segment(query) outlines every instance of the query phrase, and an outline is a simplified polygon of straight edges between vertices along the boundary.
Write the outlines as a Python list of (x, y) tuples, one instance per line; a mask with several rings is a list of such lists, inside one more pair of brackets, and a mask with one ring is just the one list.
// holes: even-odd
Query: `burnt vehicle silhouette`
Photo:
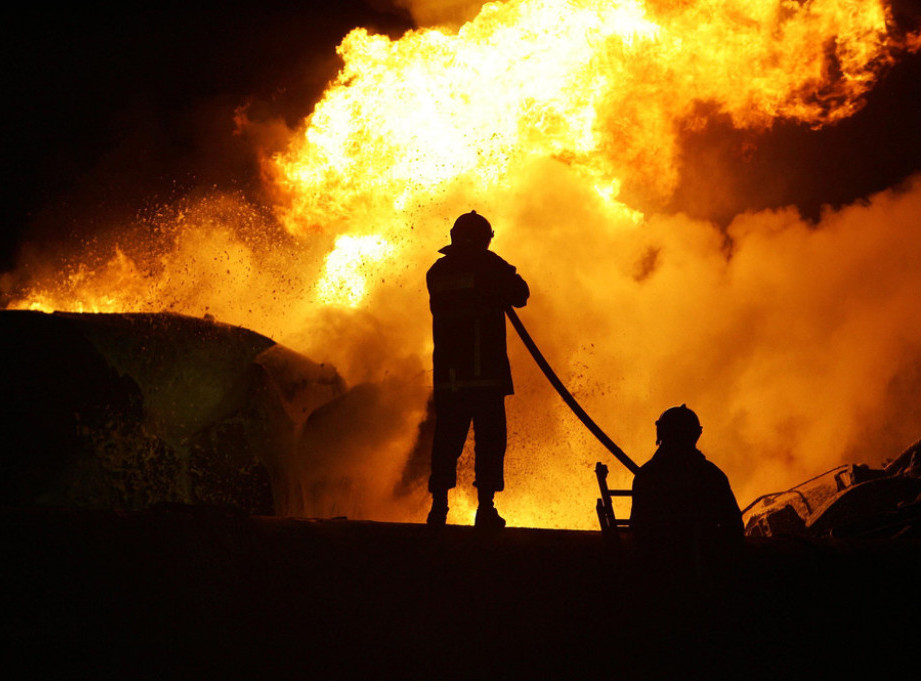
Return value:
[(810, 537), (865, 538), (921, 537), (921, 439), (880, 469), (863, 464), (843, 464), (788, 489), (760, 496), (743, 510), (746, 536), (761, 537), (787, 535)]

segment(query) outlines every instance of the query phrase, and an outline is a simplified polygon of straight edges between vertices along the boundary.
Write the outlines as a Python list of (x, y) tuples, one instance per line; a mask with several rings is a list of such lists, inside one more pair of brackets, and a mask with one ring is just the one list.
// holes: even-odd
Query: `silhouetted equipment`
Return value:
[(611, 440), (578, 403), (553, 370), (540, 351), (515, 312), (512, 308), (507, 308), (506, 313), (516, 331), (542, 371), (566, 403), (580, 420), (588, 429), (630, 472), (635, 474), (639, 467), (624, 451)]
[[(620, 461), (630, 472), (635, 474), (639, 467), (597, 424), (578, 403), (553, 370), (526, 329), (515, 311), (510, 306), (506, 311), (507, 316), (524, 344), (550, 383), (578, 418), (612, 455)], [(615, 518), (611, 496), (632, 496), (631, 490), (609, 490), (606, 481), (608, 470), (604, 464), (597, 462), (595, 469), (601, 495), (596, 504), (596, 510), (602, 532), (614, 541), (619, 543), (619, 528), (629, 526), (629, 520)]]
[(620, 544), (620, 528), (627, 528), (630, 524), (629, 519), (618, 519), (615, 514), (611, 497), (632, 497), (632, 490), (621, 489), (617, 490), (609, 490), (607, 483), (608, 467), (600, 462), (596, 462), (595, 472), (599, 487), (600, 495), (596, 503), (596, 511), (602, 533), (616, 544)]
[(921, 441), (918, 441), (882, 469), (860, 464), (846, 464), (838, 466), (786, 490), (760, 496), (742, 511), (747, 517), (745, 533), (753, 537), (780, 536), (861, 538), (921, 537)]
[[(509, 307), (505, 312), (522, 341), (541, 370), (572, 411), (606, 449), (632, 473), (636, 473), (640, 467), (620, 448), (614, 442), (588, 414), (576, 400), (556, 374), (513, 309)], [(614, 516), (614, 507), (610, 500), (612, 496), (628, 497), (634, 494), (629, 490), (610, 490), (607, 483), (608, 467), (599, 461), (595, 465), (595, 474), (598, 479), (598, 485), (601, 495), (594, 508), (598, 514), (598, 522), (604, 535), (619, 543), (618, 528), (630, 526), (630, 521), (625, 519), (619, 520)]]

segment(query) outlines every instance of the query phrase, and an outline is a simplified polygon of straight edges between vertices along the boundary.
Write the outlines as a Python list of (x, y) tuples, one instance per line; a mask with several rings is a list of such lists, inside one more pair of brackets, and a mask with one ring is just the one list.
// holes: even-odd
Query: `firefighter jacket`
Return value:
[(650, 461), (643, 465), (634, 477), (631, 521), (634, 537), (638, 544), (655, 546), (675, 552), (705, 549), (719, 549), (741, 542), (744, 534), (741, 513), (726, 475), (694, 447), (682, 448), (667, 447), (663, 444)]
[(426, 277), (433, 320), (434, 362), (434, 386), (436, 391), (500, 390), (502, 394), (513, 394), (513, 387), (506, 345), (505, 309), (509, 306), (523, 307), (529, 296), (529, 288), (514, 267), (489, 250), (465, 248), (452, 245), (439, 250), (445, 255), (429, 269)]

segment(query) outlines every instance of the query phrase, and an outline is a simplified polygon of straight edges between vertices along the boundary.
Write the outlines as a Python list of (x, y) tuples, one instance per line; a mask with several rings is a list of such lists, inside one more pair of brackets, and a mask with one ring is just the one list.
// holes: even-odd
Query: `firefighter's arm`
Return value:
[(517, 273), (516, 268), (491, 251), (486, 251), (484, 255), (484, 267), (482, 271), (485, 276), (483, 281), (484, 291), (494, 303), (503, 308), (510, 307), (522, 307), (526, 305), (530, 292), (528, 285), (521, 276)]
[(529, 297), (530, 293), (529, 287), (523, 278), (518, 274), (513, 266), (509, 266), (509, 268), (506, 285), (506, 300), (507, 304), (519, 308), (525, 306)]
[(648, 501), (648, 493), (643, 483), (642, 475), (635, 475), (633, 480), (632, 489), (632, 501), (630, 519), (634, 531), (639, 524), (642, 528), (648, 517), (648, 511), (647, 507)]

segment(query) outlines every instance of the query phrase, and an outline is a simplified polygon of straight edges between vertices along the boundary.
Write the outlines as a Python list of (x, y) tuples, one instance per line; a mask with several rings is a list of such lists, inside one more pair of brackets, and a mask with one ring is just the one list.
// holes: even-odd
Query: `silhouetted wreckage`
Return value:
[(797, 536), (818, 538), (863, 539), (906, 537), (921, 538), (921, 439), (881, 469), (862, 464), (844, 464), (786, 490), (762, 495), (743, 510), (746, 521), (746, 535), (750, 537)]
[(0, 310), (0, 373), (4, 389), (0, 394), (0, 473), (0, 504), (11, 507), (52, 506), (79, 508), (141, 510), (160, 505), (194, 505), (233, 508), (248, 514), (267, 515), (283, 512), (287, 504), (284, 467), (298, 445), (297, 435), (308, 416), (347, 392), (334, 368), (317, 364), (262, 335), (240, 327), (174, 314), (79, 314)]

